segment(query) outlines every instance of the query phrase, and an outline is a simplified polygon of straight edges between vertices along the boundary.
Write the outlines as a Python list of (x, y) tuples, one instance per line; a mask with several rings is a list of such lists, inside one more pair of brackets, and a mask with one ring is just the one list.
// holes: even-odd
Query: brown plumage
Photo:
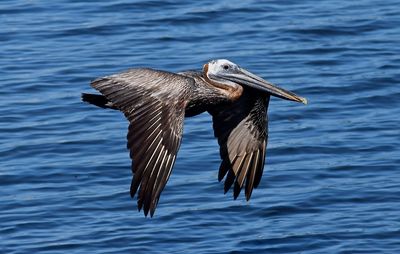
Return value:
[(184, 116), (189, 117), (207, 111), (212, 115), (214, 132), (220, 146), (220, 154), (222, 159), (217, 180), (221, 181), (226, 176), (224, 189), (226, 193), (234, 183), (234, 198), (237, 198), (242, 188), (245, 188), (246, 200), (250, 199), (253, 189), (257, 187), (260, 182), (263, 171), (268, 134), (267, 129), (267, 111), (269, 100), (271, 95), (295, 101), (306, 103), (305, 99), (278, 87), (246, 71), (228, 60), (216, 60), (205, 64), (203, 72), (185, 71), (177, 74), (145, 68), (131, 69), (121, 73), (97, 79), (90, 84), (103, 95), (82, 94), (82, 100), (103, 108), (110, 108), (122, 111), (130, 123), (127, 137), (128, 141), (127, 145), (132, 161), (132, 171), (133, 175), (130, 192), (133, 198), (138, 192), (138, 210), (143, 209), (146, 217), (149, 211), (153, 217), (161, 193), (170, 176), (181, 141)]
[(227, 173), (224, 189), (226, 193), (234, 182), (234, 198), (237, 198), (245, 182), (246, 182), (245, 194), (248, 201), (250, 199), (253, 187), (257, 187), (261, 178), (264, 165), (265, 152), (268, 135), (267, 116), (267, 110), (270, 96), (266, 94), (258, 94), (254, 90), (246, 89), (241, 97), (233, 103), (216, 107), (209, 111), (213, 117), (213, 124), (214, 132), (220, 146), (220, 153), (222, 160), (219, 171), (218, 179), (220, 182)]

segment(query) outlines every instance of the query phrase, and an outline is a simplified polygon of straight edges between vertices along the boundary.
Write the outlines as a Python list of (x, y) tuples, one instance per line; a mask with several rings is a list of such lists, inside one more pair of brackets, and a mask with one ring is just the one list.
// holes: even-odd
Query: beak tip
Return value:
[(309, 104), (308, 103), (307, 99), (305, 98), (301, 98), (301, 102), (305, 105)]

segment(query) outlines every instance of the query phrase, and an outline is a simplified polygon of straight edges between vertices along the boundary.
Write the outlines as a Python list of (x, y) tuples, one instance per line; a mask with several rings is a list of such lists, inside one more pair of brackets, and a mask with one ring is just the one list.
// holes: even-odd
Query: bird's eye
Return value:
[(223, 69), (228, 70), (229, 68), (229, 66), (227, 65), (223, 65)]

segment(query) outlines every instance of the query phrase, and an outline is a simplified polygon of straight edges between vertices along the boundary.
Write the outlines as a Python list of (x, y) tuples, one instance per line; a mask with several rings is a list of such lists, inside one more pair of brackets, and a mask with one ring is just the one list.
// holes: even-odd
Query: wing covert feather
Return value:
[(122, 111), (130, 123), (127, 136), (127, 146), (130, 151), (130, 156), (132, 160), (132, 169), (133, 175), (130, 192), (133, 198), (138, 191), (138, 210), (143, 209), (146, 217), (149, 211), (153, 217), (161, 193), (167, 182), (171, 173), (181, 141), (185, 108), (188, 101), (188, 93), (195, 80), (177, 74), (149, 69), (131, 69), (124, 72), (94, 80), (90, 85), (100, 92), (120, 110)]
[(245, 91), (241, 98), (234, 103), (222, 106), (209, 111), (213, 118), (214, 133), (218, 140), (220, 147), (220, 154), (222, 161), (219, 169), (218, 180), (221, 181), (226, 174), (224, 186), (225, 194), (234, 183), (233, 195), (236, 200), (241, 190), (245, 186), (246, 200), (250, 199), (253, 189), (257, 187), (260, 181), (263, 171), (268, 134), (267, 126), (268, 122), (267, 115), (267, 109), (269, 101), (269, 96)]

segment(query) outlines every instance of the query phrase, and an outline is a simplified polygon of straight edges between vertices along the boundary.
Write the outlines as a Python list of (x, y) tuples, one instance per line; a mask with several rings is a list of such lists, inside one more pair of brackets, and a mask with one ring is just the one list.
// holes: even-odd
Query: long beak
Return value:
[(273, 84), (251, 73), (244, 69), (240, 68), (235, 71), (235, 73), (226, 74), (222, 77), (234, 82), (248, 86), (261, 91), (266, 92), (274, 96), (284, 99), (304, 103), (302, 104), (307, 104), (307, 99), (303, 97), (299, 96), (292, 92), (288, 91)]

